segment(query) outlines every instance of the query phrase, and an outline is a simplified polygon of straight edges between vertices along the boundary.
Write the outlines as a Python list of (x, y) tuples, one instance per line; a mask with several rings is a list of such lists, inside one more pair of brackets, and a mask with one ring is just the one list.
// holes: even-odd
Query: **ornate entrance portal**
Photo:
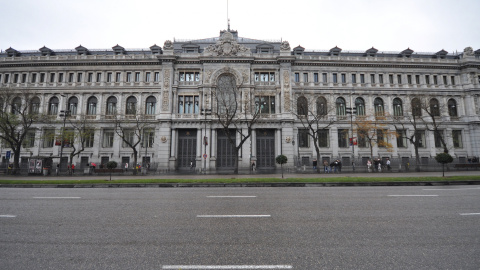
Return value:
[(260, 129), (262, 130), (257, 130), (256, 135), (256, 151), (257, 163), (256, 165), (258, 169), (275, 169), (275, 130), (269, 129)]
[(190, 130), (184, 129), (186, 130), (179, 130), (178, 135), (178, 159), (177, 168), (185, 170), (186, 169), (191, 169), (191, 165), (195, 166), (196, 159), (197, 137), (197, 130)]

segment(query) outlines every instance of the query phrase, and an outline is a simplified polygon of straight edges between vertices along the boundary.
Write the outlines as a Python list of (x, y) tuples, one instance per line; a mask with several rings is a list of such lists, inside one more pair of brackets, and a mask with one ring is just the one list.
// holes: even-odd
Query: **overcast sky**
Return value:
[[(465, 47), (470, 46), (475, 50), (480, 49), (480, 0), (303, 0), (229, 0), (228, 11), (232, 29), (236, 29), (241, 37), (270, 40), (288, 40), (292, 48), (300, 45), (307, 50), (327, 50), (336, 46), (344, 50), (365, 51), (373, 46), (381, 51), (402, 51), (408, 47), (417, 52), (436, 52), (444, 49), (450, 53), (455, 51), (462, 52)], [(147, 48), (155, 44), (163, 46), (164, 40), (183, 39), (198, 39), (218, 36), (220, 30), (227, 28), (227, 0), (133, 0), (76, 0), (0, 0), (1, 16), (0, 49), (4, 50), (10, 47), (19, 50), (37, 50), (44, 45), (51, 49), (73, 49), (80, 44), (90, 49), (108, 49), (118, 44), (126, 48)]]

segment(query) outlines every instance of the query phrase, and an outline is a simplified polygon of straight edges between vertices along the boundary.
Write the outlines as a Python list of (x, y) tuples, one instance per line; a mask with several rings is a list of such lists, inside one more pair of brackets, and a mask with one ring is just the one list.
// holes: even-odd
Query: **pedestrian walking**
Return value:
[(252, 171), (255, 172), (256, 170), (256, 165), (254, 161), (252, 163)]
[(314, 159), (313, 162), (313, 170), (316, 170), (317, 168), (318, 162), (317, 164), (317, 159)]
[(388, 157), (386, 161), (387, 170), (390, 172), (391, 170), (391, 163)]
[(325, 160), (323, 161), (324, 169), (324, 173), (329, 173), (329, 165), (327, 161)]
[(368, 160), (367, 161), (367, 170), (368, 172), (372, 172), (372, 163), (370, 159)]

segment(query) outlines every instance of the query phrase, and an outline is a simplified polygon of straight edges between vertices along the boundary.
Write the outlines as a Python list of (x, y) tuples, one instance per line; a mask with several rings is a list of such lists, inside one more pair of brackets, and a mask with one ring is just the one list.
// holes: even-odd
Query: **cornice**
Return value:
[(48, 63), (44, 62), (38, 63), (34, 62), (26, 63), (25, 62), (21, 63), (12, 63), (14, 62), (6, 63), (0, 63), (0, 68), (24, 67), (45, 67), (66, 66), (118, 66), (127, 65), (131, 66), (136, 65), (161, 65), (161, 62), (155, 61), (150, 61), (128, 62), (123, 61), (121, 62), (103, 62), (105, 61), (99, 62), (77, 62), (71, 61), (73, 62), (52, 62)]

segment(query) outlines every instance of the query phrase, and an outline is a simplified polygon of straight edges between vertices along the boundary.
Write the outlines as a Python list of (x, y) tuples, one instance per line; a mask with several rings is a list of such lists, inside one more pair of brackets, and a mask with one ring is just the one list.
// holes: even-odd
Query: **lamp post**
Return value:
[(352, 131), (351, 142), (350, 140), (352, 147), (352, 167), (353, 171), (355, 171), (354, 152), (354, 140), (353, 121), (353, 114), (357, 114), (357, 110), (355, 106), (353, 106), (352, 99), (353, 94), (355, 94), (353, 91), (350, 96), (350, 103), (351, 107), (347, 107), (346, 109), (346, 113), (350, 114), (351, 122), (351, 133)]
[(204, 114), (204, 121), (205, 133), (203, 138), (204, 150), (204, 156), (203, 154), (204, 162), (204, 171), (205, 175), (207, 172), (206, 168), (207, 150), (208, 141), (207, 132), (207, 114), (211, 114), (211, 109), (204, 109), (206, 108), (202, 109), (202, 113)]
[[(68, 110), (68, 99), (66, 102), (66, 108), (65, 110), (61, 110), (59, 116), (62, 117), (63, 117), (63, 127), (61, 139), (60, 156), (60, 160), (59, 162), (60, 166), (60, 170), (62, 167), (62, 160), (64, 144), (64, 138), (66, 123), (66, 119), (70, 114), (70, 110)], [(62, 94), (61, 96), (65, 98), (67, 98), (67, 96)]]

